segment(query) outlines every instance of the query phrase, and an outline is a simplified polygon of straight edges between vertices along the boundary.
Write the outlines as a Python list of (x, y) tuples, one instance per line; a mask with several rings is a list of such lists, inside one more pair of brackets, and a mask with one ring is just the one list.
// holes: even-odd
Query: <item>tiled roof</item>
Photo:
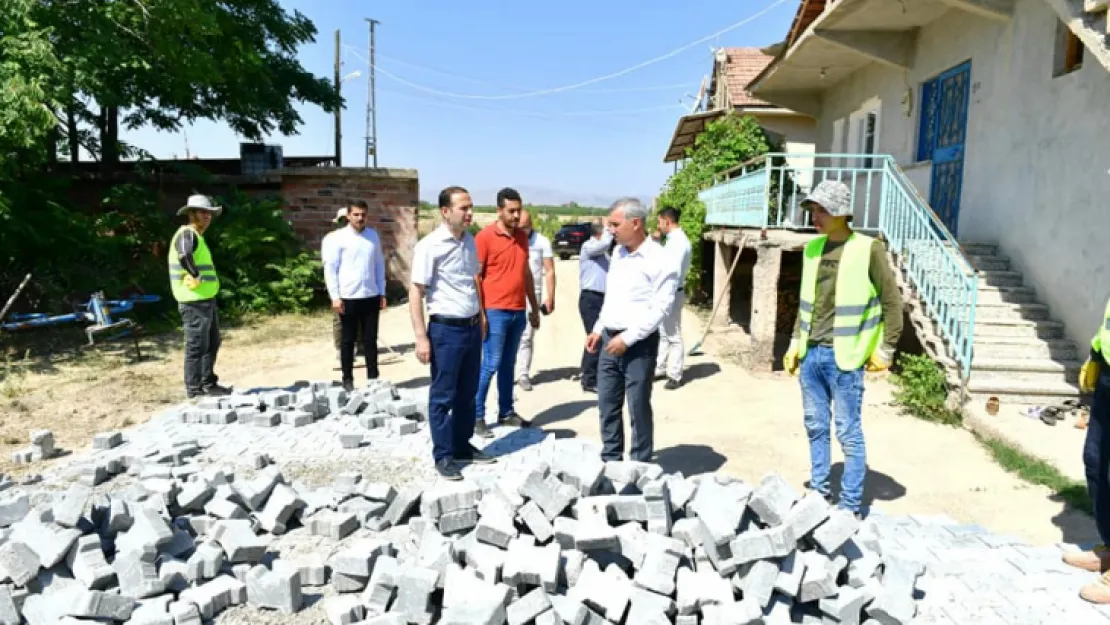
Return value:
[(751, 96), (747, 89), (748, 84), (770, 64), (774, 57), (765, 54), (760, 48), (750, 47), (741, 48), (725, 48), (725, 65), (722, 71), (726, 81), (729, 98), (728, 104), (730, 108), (741, 106), (770, 106), (770, 103)]

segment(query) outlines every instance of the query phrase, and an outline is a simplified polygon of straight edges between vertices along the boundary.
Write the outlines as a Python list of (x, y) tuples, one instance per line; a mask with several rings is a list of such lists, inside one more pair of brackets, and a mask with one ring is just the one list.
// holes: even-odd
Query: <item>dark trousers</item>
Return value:
[[(334, 346), (337, 352), (341, 349), (342, 341), (342, 317), (338, 314), (333, 314), (333, 336)], [(359, 330), (356, 337), (356, 356), (362, 351), (359, 344), (361, 342), (362, 336), (361, 330)]]
[(1103, 544), (1110, 544), (1110, 372), (1103, 368), (1098, 380), (1091, 403), (1089, 420), (1083, 452), (1083, 458), (1089, 494), (1093, 503), (1096, 526)]
[[(580, 292), (578, 305), (581, 318), (587, 335), (592, 332), (599, 316), (604, 298), (604, 294), (598, 291), (584, 290)], [(599, 353), (590, 353), (583, 348), (581, 363), (581, 382), (583, 386), (597, 386), (598, 374)]]
[(179, 311), (183, 322), (185, 343), (184, 378), (186, 390), (189, 394), (198, 394), (206, 388), (217, 384), (218, 379), (213, 370), (221, 342), (216, 303), (215, 298), (196, 302), (179, 303)]
[(378, 379), (377, 348), (377, 340), (381, 300), (378, 296), (364, 299), (343, 299), (344, 311), (341, 316), (342, 334), (340, 349), (340, 360), (343, 382), (353, 382), (353, 370), (356, 339), (360, 330), (365, 359), (368, 379)]
[(431, 384), (429, 392), (429, 420), (434, 460), (453, 459), (458, 454), (466, 455), (469, 450), (469, 440), (473, 436), (476, 417), (476, 404), (474, 400), (478, 385), (482, 355), (481, 325), (462, 327), (433, 322), (427, 327), (431, 348)]
[(605, 351), (605, 347), (614, 336), (607, 330), (602, 333), (597, 380), (601, 435), (603, 444), (602, 460), (623, 460), (624, 446), (623, 409), (627, 398), (629, 410), (632, 439), (630, 460), (650, 462), (653, 451), (653, 416), (651, 397), (654, 369), (659, 347), (659, 333), (655, 332), (632, 346), (621, 356), (613, 356)]

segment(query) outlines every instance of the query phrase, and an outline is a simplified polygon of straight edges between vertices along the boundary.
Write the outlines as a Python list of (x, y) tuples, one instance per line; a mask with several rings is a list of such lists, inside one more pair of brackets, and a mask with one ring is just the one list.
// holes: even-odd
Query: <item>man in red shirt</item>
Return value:
[[(503, 425), (527, 427), (531, 424), (515, 412), (513, 401), (516, 356), (526, 323), (539, 328), (539, 308), (534, 289), (534, 279), (529, 266), (528, 237), (518, 226), (522, 210), (521, 196), (515, 189), (505, 188), (497, 193), (497, 220), (479, 232), (475, 238), (480, 268), (477, 278), (485, 321), (482, 362), (476, 398), (476, 434), (485, 438), (492, 437), (485, 420), (486, 401), (493, 376), (497, 375), (498, 404), (497, 423)], [(532, 305), (526, 314), (526, 301)]]

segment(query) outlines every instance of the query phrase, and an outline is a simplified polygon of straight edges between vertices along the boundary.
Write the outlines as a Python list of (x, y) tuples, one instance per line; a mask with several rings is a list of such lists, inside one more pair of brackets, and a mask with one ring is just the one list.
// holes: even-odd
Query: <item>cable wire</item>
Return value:
[[(466, 94), (441, 90), (405, 80), (378, 66), (375, 69), (395, 81), (414, 89), (438, 96), (477, 100), (507, 100), (541, 96), (570, 91), (594, 84), (620, 77), (673, 57), (689, 49), (715, 39), (721, 35), (741, 27), (762, 17), (779, 5), (784, 4), (788, 0), (777, 0), (760, 11), (723, 29), (659, 56), (621, 70), (572, 84), (520, 93), (496, 95)], [(354, 55), (369, 66), (369, 61), (358, 52), (351, 50)]]
[[(477, 84), (492, 86), (501, 86), (491, 81), (478, 79), (460, 75), (456, 73), (417, 64), (379, 53), (375, 53), (377, 57), (385, 60), (392, 64), (409, 67), (417, 70), (449, 77), (462, 81)], [(684, 88), (692, 88), (697, 83), (683, 82), (664, 85), (593, 89), (579, 89), (579, 93), (616, 93), (661, 91)], [(359, 53), (359, 49), (344, 43), (344, 48), (348, 48), (352, 51)], [(529, 87), (511, 88), (518, 91), (526, 91), (535, 88)], [(380, 61), (374, 65), (381, 69)]]
[(592, 117), (599, 117), (613, 115), (624, 115), (671, 110), (677, 111), (686, 109), (680, 104), (675, 104), (629, 109), (625, 109), (547, 113), (537, 111), (507, 110), (467, 105), (457, 103), (423, 99), (413, 95), (391, 90), (379, 89), (379, 92), (417, 101), (426, 104), (479, 112), (518, 115), (549, 119), (558, 119)]

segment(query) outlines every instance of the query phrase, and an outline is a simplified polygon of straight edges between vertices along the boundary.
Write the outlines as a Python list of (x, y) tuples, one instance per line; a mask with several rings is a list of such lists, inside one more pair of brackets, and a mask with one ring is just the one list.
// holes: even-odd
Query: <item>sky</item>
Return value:
[[(379, 20), (376, 33), (378, 166), (418, 169), (421, 199), (434, 199), (440, 188), (456, 184), (470, 188), (476, 204), (492, 204), (497, 188), (517, 187), (529, 204), (575, 203), (601, 206), (624, 194), (650, 199), (664, 185), (674, 166), (661, 162), (679, 117), (690, 111), (702, 80), (711, 72), (713, 47), (764, 46), (784, 39), (798, 0), (703, 0), (696, 3), (659, 0), (564, 0), (558, 3), (487, 0), (468, 2), (437, 0), (373, 3), (350, 0), (281, 0), (285, 9), (303, 12), (318, 28), (316, 42), (302, 47), (298, 57), (305, 68), (319, 76), (333, 76), (335, 29), (341, 30), (341, 75), (360, 74), (343, 81), (342, 165), (363, 167), (366, 124), (369, 31), (364, 17)], [(184, 157), (187, 138), (190, 154), (200, 158), (238, 158), (240, 137), (220, 122), (199, 122), (174, 135), (147, 128), (124, 132), (122, 138), (161, 158)], [(331, 155), (334, 150), (333, 117), (313, 105), (298, 107), (304, 122), (297, 136), (269, 136), (265, 142), (282, 145), (284, 155)], [(567, 87), (626, 70), (746, 21), (742, 25), (665, 59), (619, 76), (571, 89)]]

